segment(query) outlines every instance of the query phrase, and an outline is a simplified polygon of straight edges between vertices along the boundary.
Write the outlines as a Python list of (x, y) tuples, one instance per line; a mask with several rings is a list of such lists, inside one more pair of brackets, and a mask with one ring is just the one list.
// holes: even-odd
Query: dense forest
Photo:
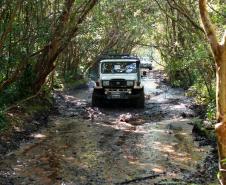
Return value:
[[(6, 0), (1, 1), (1, 40), (0, 44), (1, 50), (1, 106), (3, 107), (12, 104), (21, 99), (37, 93), (42, 89), (48, 89), (58, 82), (63, 82), (78, 79), (89, 71), (90, 68), (95, 65), (96, 58), (100, 55), (107, 52), (112, 51), (119, 53), (132, 53), (136, 54), (140, 48), (149, 48), (149, 55), (163, 65), (172, 85), (187, 88), (193, 88), (197, 96), (197, 100), (201, 102), (209, 102), (209, 118), (213, 116), (211, 112), (213, 108), (215, 95), (215, 68), (212, 57), (203, 28), (200, 25), (198, 3), (191, 1), (142, 1), (138, 2), (132, 1), (113, 1), (109, 3), (108, 1), (65, 1), (14, 1), (10, 3)], [(208, 5), (212, 20), (217, 29), (217, 35), (221, 35), (225, 28), (225, 11), (224, 13), (225, 5), (224, 1), (214, 2), (210, 1)], [(153, 56), (152, 52), (161, 54), (161, 60)]]
[[(216, 71), (221, 68), (220, 61), (225, 64), (225, 46), (221, 48), (220, 40), (226, 29), (226, 5), (225, 0), (199, 0), (143, 0), (137, 1), (131, 0), (14, 0), (0, 0), (0, 129), (5, 123), (5, 113), (10, 107), (28, 99), (38, 96), (50, 96), (53, 90), (84, 82), (89, 77), (94, 78), (93, 69), (96, 65), (98, 57), (105, 53), (127, 53), (140, 56), (147, 56), (156, 63), (163, 67), (169, 82), (174, 87), (180, 87), (186, 89), (189, 96), (195, 96), (196, 103), (206, 106), (206, 113), (205, 118), (215, 123), (216, 118), (221, 122), (225, 122), (225, 106), (218, 104), (217, 108), (224, 111), (215, 117), (216, 109), (216, 85), (222, 93), (219, 97), (221, 102), (225, 102), (226, 90), (225, 77), (226, 73), (221, 71), (217, 78), (222, 78), (222, 83), (216, 84)], [(222, 146), (222, 154), (221, 159), (225, 159), (226, 149)], [(222, 162), (222, 168), (225, 168), (225, 162)], [(219, 131), (221, 136), (225, 133)], [(200, 18), (200, 9), (202, 18)]]

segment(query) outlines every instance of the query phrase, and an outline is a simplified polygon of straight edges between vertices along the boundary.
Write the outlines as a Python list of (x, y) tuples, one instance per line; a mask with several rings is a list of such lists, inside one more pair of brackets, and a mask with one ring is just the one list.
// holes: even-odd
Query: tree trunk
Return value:
[(0, 83), (0, 93), (7, 87), (13, 83), (21, 76), (25, 69), (27, 64), (27, 59), (26, 62), (22, 63), (19, 64), (15, 70), (16, 71), (14, 71), (9, 75), (11, 76), (9, 76), (1, 82)]
[(210, 43), (213, 54), (215, 60), (216, 70), (216, 99), (217, 115), (217, 119), (218, 123), (217, 123), (215, 128), (217, 136), (217, 140), (219, 155), (219, 161), (220, 179), (219, 179), (222, 185), (226, 185), (226, 163), (222, 160), (226, 159), (226, 31), (221, 44), (217, 40), (216, 34), (212, 24), (209, 17), (207, 10), (207, 0), (199, 0), (199, 5), (201, 17), (206, 34)]
[(44, 84), (47, 77), (55, 68), (55, 64), (54, 63), (56, 59), (59, 55), (67, 46), (71, 40), (71, 39), (75, 34), (78, 30), (78, 27), (85, 19), (90, 10), (94, 7), (98, 0), (91, 0), (87, 1), (84, 6), (82, 11), (74, 25), (65, 35), (61, 35), (63, 31), (64, 33), (70, 20), (70, 16), (73, 4), (74, 4), (74, 0), (65, 0), (65, 10), (62, 14), (60, 18), (61, 22), (60, 23), (56, 28), (56, 32), (53, 34), (53, 38), (51, 42), (46, 46), (44, 48), (38, 58), (38, 60), (34, 70), (36, 77), (34, 81), (32, 86), (33, 92), (34, 94), (38, 92), (41, 88), (43, 84)]
[(226, 47), (221, 47), (223, 48), (219, 48), (222, 50), (221, 55), (217, 61), (217, 85), (216, 92), (217, 112), (217, 120), (218, 122), (215, 127), (218, 141), (219, 160), (219, 166), (221, 174), (222, 179), (221, 179), (223, 184), (226, 185), (226, 162), (221, 161), (225, 159), (226, 159)]
[(0, 40), (0, 54), (1, 54), (4, 43), (8, 35), (11, 31), (13, 22), (15, 17), (16, 17), (16, 14), (20, 8), (21, 4), (21, 1), (18, 1), (16, 5), (16, 8), (15, 8), (10, 16), (9, 20), (6, 26), (6, 28), (2, 34), (1, 33)]

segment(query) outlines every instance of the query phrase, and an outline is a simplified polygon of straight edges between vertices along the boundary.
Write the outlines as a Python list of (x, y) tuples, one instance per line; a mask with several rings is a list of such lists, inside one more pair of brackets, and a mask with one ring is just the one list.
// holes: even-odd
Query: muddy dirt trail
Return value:
[(129, 184), (133, 185), (170, 184), (188, 184), (189, 180), (192, 181), (192, 174), (197, 174), (197, 167), (201, 167), (211, 148), (210, 146), (201, 146), (193, 140), (192, 131), (192, 123), (196, 118), (194, 112), (190, 109), (192, 100), (184, 96), (184, 91), (181, 89), (174, 89), (161, 83), (162, 76), (161, 72), (153, 71), (148, 76), (142, 80), (145, 87), (146, 101), (144, 109), (135, 109), (128, 106), (122, 106), (122, 101), (107, 107), (98, 109), (90, 107), (90, 94), (86, 89), (69, 91), (66, 95), (59, 92), (55, 94), (56, 104), (60, 114), (51, 117), (48, 127), (37, 133), (32, 134), (30, 141), (22, 144), (18, 150), (8, 153), (0, 163), (1, 174), (7, 177), (4, 181), (0, 179), (2, 184), (27, 185), (115, 185)]

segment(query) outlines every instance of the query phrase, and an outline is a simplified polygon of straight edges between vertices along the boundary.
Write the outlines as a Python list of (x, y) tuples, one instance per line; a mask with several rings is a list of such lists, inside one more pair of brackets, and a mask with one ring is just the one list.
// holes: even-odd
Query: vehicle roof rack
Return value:
[(131, 54), (113, 54), (105, 53), (101, 55), (98, 57), (99, 62), (100, 60), (109, 59), (133, 59), (140, 60), (138, 57), (130, 55)]

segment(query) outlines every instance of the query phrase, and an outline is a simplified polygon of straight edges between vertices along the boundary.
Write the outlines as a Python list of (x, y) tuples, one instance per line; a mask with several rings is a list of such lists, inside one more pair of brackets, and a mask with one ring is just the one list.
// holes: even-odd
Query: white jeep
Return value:
[(118, 55), (118, 56), (102, 58), (99, 63), (99, 77), (94, 88), (92, 96), (92, 106), (101, 106), (107, 100), (131, 100), (134, 105), (139, 108), (144, 108), (144, 89), (141, 83), (140, 64), (140, 59), (126, 55)]

